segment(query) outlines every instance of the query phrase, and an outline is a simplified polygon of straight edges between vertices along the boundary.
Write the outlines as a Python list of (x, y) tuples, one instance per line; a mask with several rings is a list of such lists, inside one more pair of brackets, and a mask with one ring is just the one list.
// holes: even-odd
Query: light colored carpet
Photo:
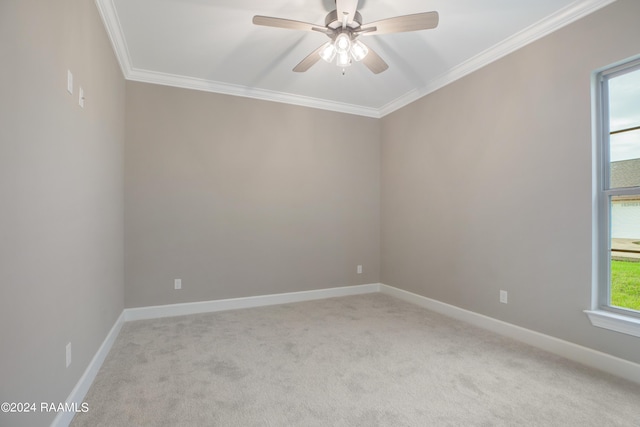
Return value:
[(382, 294), (371, 294), (301, 303), (126, 323), (85, 399), (91, 409), (74, 417), (72, 426), (465, 426), (640, 426), (640, 386), (582, 366), (531, 347)]

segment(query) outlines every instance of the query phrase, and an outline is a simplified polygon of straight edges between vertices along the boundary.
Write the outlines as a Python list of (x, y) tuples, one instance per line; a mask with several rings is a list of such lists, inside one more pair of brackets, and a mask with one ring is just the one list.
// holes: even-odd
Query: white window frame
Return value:
[(628, 195), (640, 195), (640, 187), (609, 189), (609, 142), (610, 138), (609, 119), (609, 111), (608, 80), (617, 76), (640, 69), (640, 58), (634, 58), (595, 72), (592, 79), (593, 149), (593, 235), (592, 306), (590, 310), (584, 310), (591, 322), (595, 326), (634, 336), (640, 337), (640, 311), (625, 309), (609, 305), (611, 244), (610, 231), (610, 200), (611, 196)]

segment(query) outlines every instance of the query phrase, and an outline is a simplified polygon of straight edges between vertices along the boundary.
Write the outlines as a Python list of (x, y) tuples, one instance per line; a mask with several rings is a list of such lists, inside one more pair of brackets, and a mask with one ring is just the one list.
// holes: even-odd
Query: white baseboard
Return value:
[[(397, 288), (382, 284), (370, 284), (249, 297), (125, 309), (118, 318), (82, 376), (67, 399), (68, 404), (81, 404), (121, 329), (124, 322), (138, 320), (265, 306), (379, 292), (389, 295), (439, 313), (480, 327), (531, 345), (583, 364), (635, 382), (640, 384), (640, 365), (623, 359), (511, 324)], [(51, 425), (53, 427), (63, 427), (69, 425), (76, 413), (70, 412), (59, 412)]]
[(124, 309), (124, 317), (125, 321), (149, 319), (230, 310), (290, 303), (345, 296), (379, 292), (381, 284), (365, 284), (360, 285), (330, 288), (325, 289), (255, 296), (249, 297), (176, 304)]
[(588, 366), (640, 384), (640, 365), (617, 357), (537, 332), (486, 316), (451, 305), (416, 294), (386, 285), (379, 284), (380, 292), (417, 305), (433, 311), (480, 327), (514, 339)]
[[(104, 340), (76, 385), (68, 397), (66, 401), (69, 407), (75, 403), (80, 408), (88, 391), (103, 363), (114, 343), (125, 321), (123, 311), (118, 318)], [(68, 412), (62, 411), (57, 413), (55, 418), (51, 425), (53, 427), (65, 427), (69, 425), (75, 415), (75, 412)]]
[[(381, 284), (365, 284), (360, 285), (296, 292), (256, 296), (251, 297), (167, 305), (125, 309), (118, 318), (82, 376), (67, 399), (66, 404), (76, 404), (80, 407), (91, 385), (125, 322), (129, 321), (147, 319), (238, 309), (298, 302), (345, 296), (379, 292)], [(75, 414), (74, 412), (59, 412), (50, 427), (67, 427), (71, 422)]]

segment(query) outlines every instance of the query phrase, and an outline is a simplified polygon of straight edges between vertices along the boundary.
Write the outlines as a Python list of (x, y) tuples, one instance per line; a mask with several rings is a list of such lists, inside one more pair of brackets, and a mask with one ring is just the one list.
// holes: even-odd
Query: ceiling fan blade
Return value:
[(387, 63), (374, 51), (370, 47), (369, 52), (362, 61), (366, 67), (370, 69), (374, 74), (378, 74), (388, 69), (389, 67)]
[(376, 31), (363, 31), (361, 35), (375, 35), (393, 33), (415, 31), (436, 28), (439, 22), (439, 13), (434, 11), (432, 12), (428, 12), (402, 16), (385, 19), (367, 24), (363, 26), (365, 29), (369, 27), (376, 27)]
[[(342, 22), (346, 25), (354, 21), (355, 16), (357, 9), (358, 4), (358, 0), (336, 0), (336, 5), (337, 17), (338, 21)], [(344, 17), (347, 16), (347, 20), (345, 24), (344, 22)]]
[(325, 43), (311, 53), (293, 68), (293, 72), (304, 72), (308, 70), (312, 66), (318, 62), (321, 58), (320, 56), (320, 52), (325, 45)]
[(317, 31), (313, 29), (319, 27), (314, 24), (298, 21), (266, 16), (257, 15), (253, 17), (253, 24), (257, 25), (289, 29), (307, 31)]

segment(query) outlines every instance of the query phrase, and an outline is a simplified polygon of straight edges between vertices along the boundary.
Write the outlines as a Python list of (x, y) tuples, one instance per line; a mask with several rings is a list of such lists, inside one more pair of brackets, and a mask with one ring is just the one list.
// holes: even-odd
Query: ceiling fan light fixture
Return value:
[(358, 40), (356, 40), (352, 45), (351, 50), (351, 54), (354, 60), (356, 61), (360, 61), (366, 57), (366, 56), (369, 52), (369, 50), (366, 45)]
[(259, 15), (254, 16), (252, 22), (256, 25), (321, 33), (329, 37), (331, 41), (314, 50), (293, 68), (293, 72), (305, 72), (322, 58), (326, 62), (332, 62), (337, 56), (336, 65), (344, 70), (348, 66), (353, 62), (361, 61), (373, 74), (378, 74), (388, 69), (388, 65), (376, 52), (357, 40), (361, 34), (371, 35), (410, 32), (437, 28), (439, 21), (439, 14), (435, 11), (412, 14), (383, 19), (363, 25), (362, 15), (357, 11), (359, 0), (335, 0), (336, 8), (327, 14), (325, 18), (324, 26), (295, 20)]
[(333, 43), (334, 42), (327, 42), (320, 51), (319, 54), (321, 58), (327, 62), (331, 63), (335, 57), (336, 55), (336, 49)]

